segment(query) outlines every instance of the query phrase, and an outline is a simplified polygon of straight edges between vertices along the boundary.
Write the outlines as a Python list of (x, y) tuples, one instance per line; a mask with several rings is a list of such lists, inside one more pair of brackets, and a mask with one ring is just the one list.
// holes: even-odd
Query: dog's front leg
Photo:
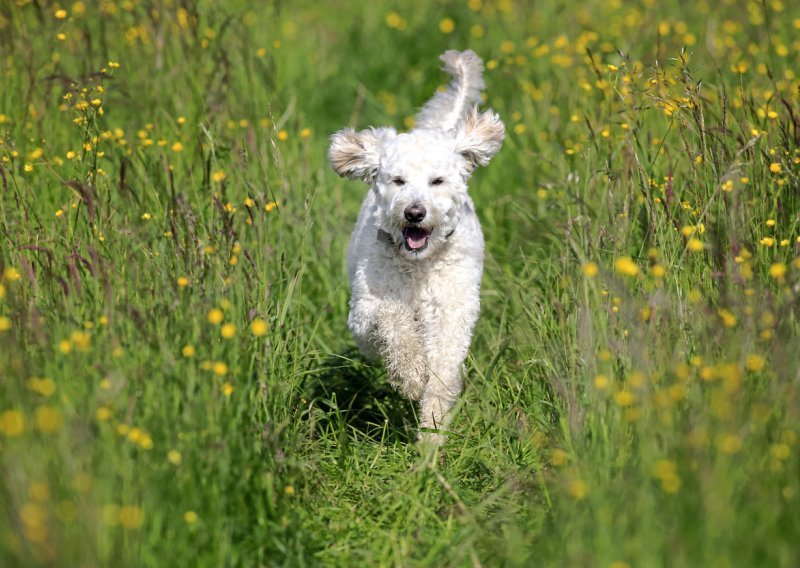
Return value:
[(425, 327), (431, 332), (428, 348), (428, 361), (430, 369), (430, 377), (421, 399), (420, 410), (420, 425), (423, 430), (419, 439), (441, 445), (447, 437), (440, 433), (423, 431), (428, 429), (441, 430), (446, 429), (451, 418), (450, 413), (463, 389), (464, 363), (471, 338), (473, 326), (477, 317), (477, 298), (474, 309), (466, 308), (464, 303), (457, 308), (438, 310), (433, 317), (434, 321)]
[(375, 325), (379, 350), (385, 362), (390, 381), (405, 397), (414, 400), (419, 400), (429, 379), (423, 342), (418, 323), (412, 311), (404, 304), (391, 300), (382, 300), (376, 310)]
[[(414, 400), (419, 400), (428, 381), (428, 367), (426, 363), (425, 350), (418, 323), (412, 311), (403, 303), (388, 298), (354, 306), (351, 315), (351, 330), (366, 354), (371, 351), (376, 352), (384, 361), (387, 369), (390, 383), (405, 397)], [(358, 321), (361, 325), (353, 326)]]
[[(445, 442), (447, 436), (439, 432), (446, 429), (452, 417), (450, 413), (463, 389), (463, 369), (460, 365), (459, 368), (436, 372), (431, 371), (431, 375), (420, 402), (420, 426), (422, 430), (419, 436), (421, 441), (440, 445)], [(438, 430), (435, 433), (429, 430)]]

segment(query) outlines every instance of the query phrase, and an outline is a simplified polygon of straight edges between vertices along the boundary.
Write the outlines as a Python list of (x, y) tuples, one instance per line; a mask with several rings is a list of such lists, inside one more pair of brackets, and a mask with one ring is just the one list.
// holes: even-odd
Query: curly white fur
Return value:
[(448, 131), (453, 129), (461, 122), (465, 113), (479, 103), (481, 99), (481, 93), (484, 89), (483, 72), (483, 62), (471, 49), (461, 52), (450, 50), (440, 56), (440, 60), (444, 63), (443, 70), (453, 77), (446, 90), (436, 93), (422, 108), (417, 116), (416, 123), (417, 128), (430, 128)]
[(463, 366), (479, 311), (479, 296), (483, 262), (483, 236), (466, 183), (476, 166), (485, 166), (500, 149), (505, 134), (504, 125), (493, 111), (478, 113), (476, 105), (483, 87), (482, 62), (472, 51), (448, 52), (442, 56), (446, 70), (455, 77), (447, 91), (438, 93), (421, 109), (417, 129), (399, 135), (393, 128), (368, 129), (358, 132), (348, 128), (333, 134), (328, 155), (335, 172), (344, 177), (363, 180), (371, 186), (363, 202), (348, 249), (347, 264), (351, 287), (349, 328), (365, 355), (384, 359), (391, 383), (406, 397), (420, 402), (421, 437), (437, 443), (444, 442), (444, 434), (426, 431), (446, 428), (450, 411), (463, 389)]

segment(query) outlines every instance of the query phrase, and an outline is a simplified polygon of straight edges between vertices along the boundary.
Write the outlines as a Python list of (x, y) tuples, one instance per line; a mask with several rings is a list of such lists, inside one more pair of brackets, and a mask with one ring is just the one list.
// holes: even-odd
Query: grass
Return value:
[[(0, 221), (0, 560), (3, 565), (364, 565), (797, 566), (800, 403), (796, 357), (800, 271), (800, 107), (797, 100), (800, 11), (790, 2), (563, 2), (478, 1), (385, 5), (366, 2), (312, 3), (84, 1), (65, 4), (21, 0), (0, 6)], [(346, 125), (409, 125), (415, 111), (444, 79), (435, 58), (447, 48), (474, 48), (487, 62), (487, 102), (501, 114), (509, 130), (504, 149), (470, 184), (488, 242), (481, 315), (469, 356), (467, 386), (447, 443), (433, 455), (418, 453), (415, 409), (388, 388), (383, 370), (360, 359), (348, 334), (344, 248), (366, 187), (337, 179), (325, 161), (328, 134)]]

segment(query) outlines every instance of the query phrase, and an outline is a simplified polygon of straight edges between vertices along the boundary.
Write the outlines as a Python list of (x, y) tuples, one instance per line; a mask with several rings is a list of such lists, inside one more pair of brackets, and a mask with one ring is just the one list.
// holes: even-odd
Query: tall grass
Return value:
[[(84, 1), (65, 4), (19, 0), (0, 6), (0, 221), (0, 557), (3, 565), (376, 565), (797, 566), (798, 560), (798, 338), (800, 115), (797, 69), (800, 10), (790, 2), (525, 2), (477, 0), (386, 6), (365, 2), (311, 3)], [(474, 48), (487, 62), (487, 102), (502, 115), (509, 133), (503, 151), (470, 184), (488, 242), (481, 315), (468, 362), (467, 386), (447, 443), (435, 454), (418, 453), (415, 409), (387, 386), (384, 370), (361, 359), (348, 335), (344, 249), (364, 190), (336, 178), (324, 160), (328, 134), (346, 124), (411, 126), (414, 113), (443, 80), (436, 57), (447, 48)]]

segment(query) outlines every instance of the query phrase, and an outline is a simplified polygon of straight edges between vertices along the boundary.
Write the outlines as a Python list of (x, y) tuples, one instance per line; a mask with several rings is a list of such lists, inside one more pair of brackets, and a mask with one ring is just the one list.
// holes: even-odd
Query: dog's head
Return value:
[(400, 255), (422, 259), (434, 254), (456, 229), (466, 199), (467, 181), (477, 166), (485, 166), (500, 149), (505, 135), (504, 126), (497, 114), (490, 110), (480, 114), (473, 108), (452, 132), (433, 129), (418, 129), (400, 135), (392, 128), (369, 129), (358, 132), (348, 128), (333, 134), (328, 155), (334, 170), (342, 177), (362, 180), (371, 185), (376, 197), (375, 221), (378, 228), (388, 234)]

